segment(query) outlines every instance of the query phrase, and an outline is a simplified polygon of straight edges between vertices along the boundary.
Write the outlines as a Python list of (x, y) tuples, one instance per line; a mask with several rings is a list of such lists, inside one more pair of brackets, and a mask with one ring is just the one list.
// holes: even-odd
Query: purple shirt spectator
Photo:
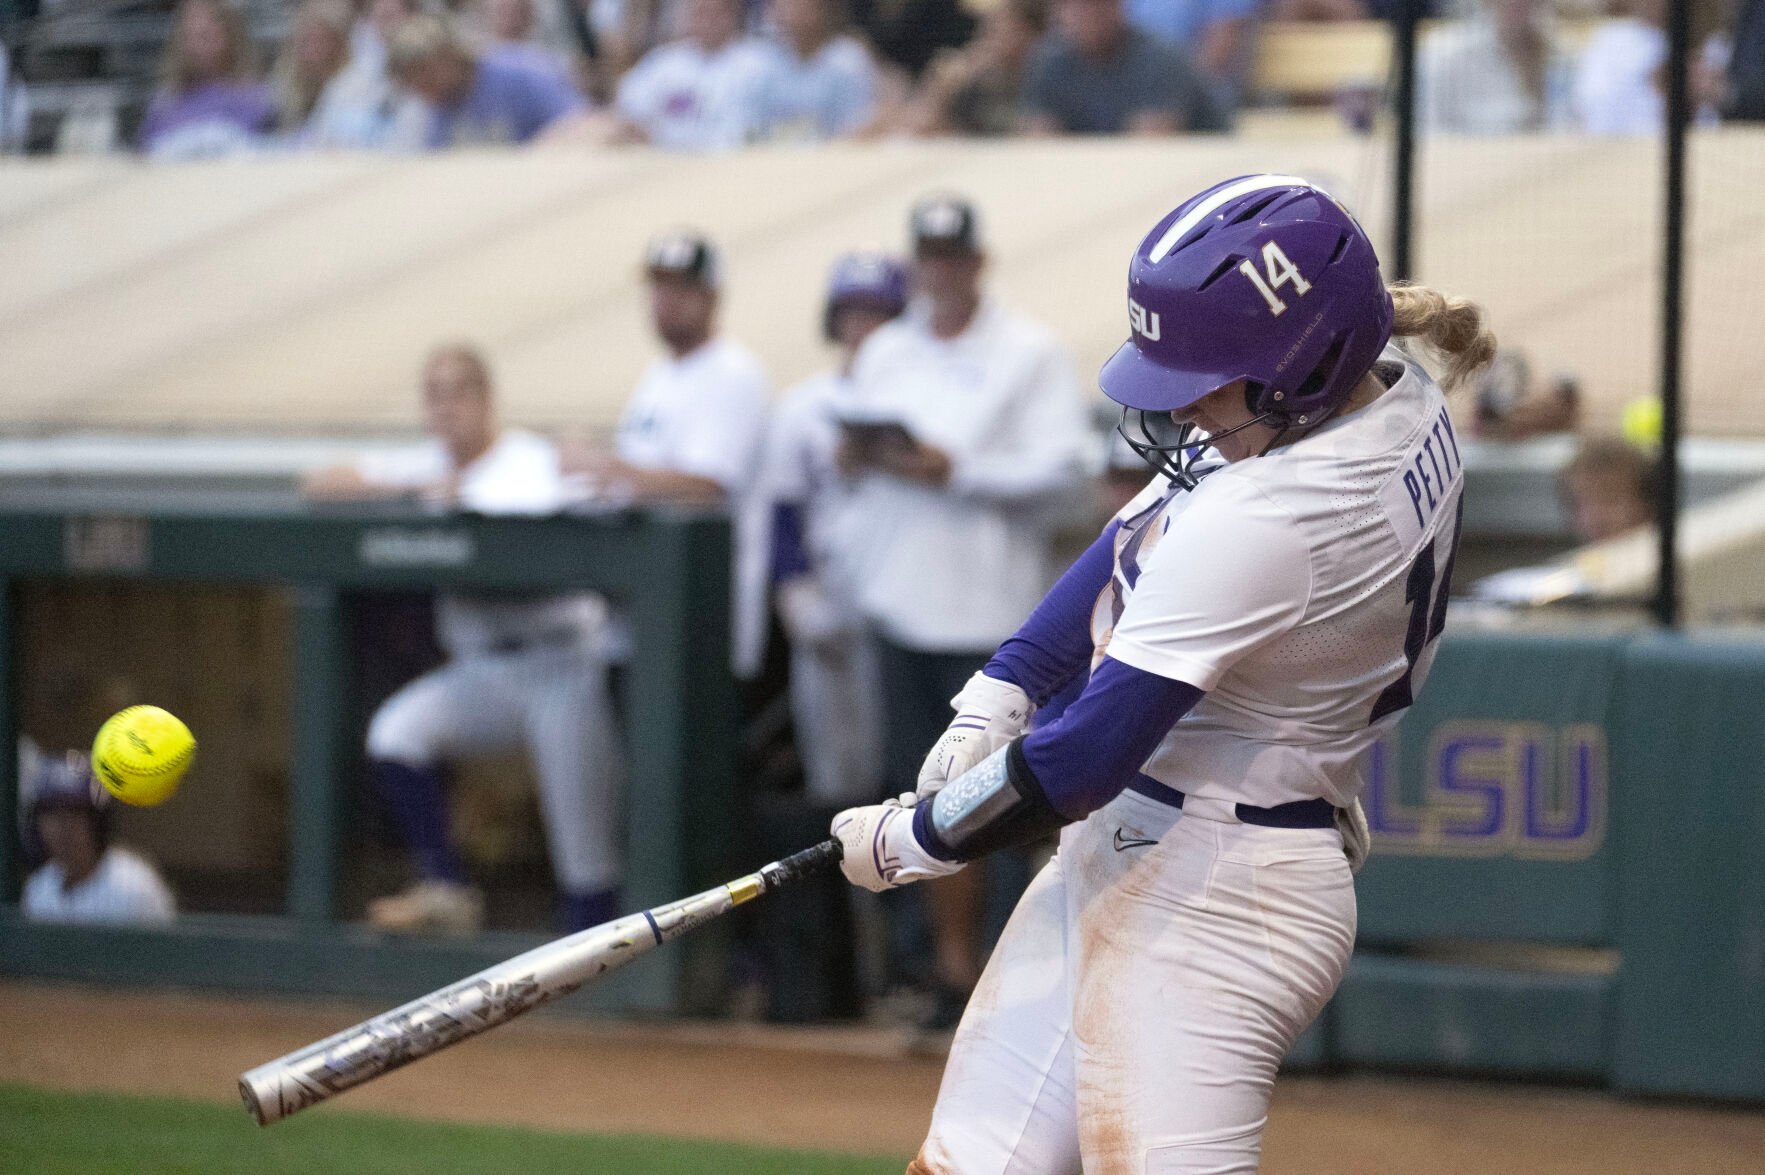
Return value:
[(201, 158), (231, 153), (254, 146), (270, 128), (275, 117), (275, 104), (267, 86), (229, 81), (203, 83), (177, 94), (163, 90), (154, 97), (139, 132), (139, 143), (143, 151), (158, 158)]
[(489, 56), (476, 62), (472, 83), (463, 97), (450, 105), (434, 107), (426, 146), (437, 148), (484, 143), (528, 143), (555, 120), (586, 108), (583, 98), (562, 77)]

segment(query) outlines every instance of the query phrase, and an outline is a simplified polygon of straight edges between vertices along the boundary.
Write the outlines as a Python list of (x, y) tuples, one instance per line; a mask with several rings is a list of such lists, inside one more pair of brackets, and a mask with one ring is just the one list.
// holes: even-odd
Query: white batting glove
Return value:
[(1019, 686), (976, 672), (951, 702), (957, 716), (927, 755), (918, 777), (916, 794), (921, 800), (929, 797), (1025, 732), (1036, 707)]
[(1358, 874), (1370, 854), (1371, 842), (1369, 825), (1358, 797), (1348, 809), (1337, 808), (1335, 822), (1343, 837), (1345, 849), (1352, 873)]
[(915, 797), (910, 793), (884, 803), (847, 809), (834, 816), (830, 831), (843, 845), (842, 872), (851, 883), (876, 893), (923, 879), (949, 875), (962, 869), (962, 862), (945, 862), (933, 857), (921, 846), (913, 832)]

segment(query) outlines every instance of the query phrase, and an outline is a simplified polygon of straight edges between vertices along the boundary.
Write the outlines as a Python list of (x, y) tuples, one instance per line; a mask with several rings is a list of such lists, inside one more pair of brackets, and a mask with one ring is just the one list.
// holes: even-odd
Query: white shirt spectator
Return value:
[(770, 386), (760, 361), (740, 343), (715, 337), (683, 357), (663, 356), (652, 362), (639, 381), (614, 438), (616, 455), (631, 465), (704, 477), (724, 487), (733, 531), (732, 616), (732, 662), (737, 676), (750, 677), (759, 670), (765, 636), (765, 596), (769, 535), (762, 496), (752, 493), (766, 431)]
[(869, 53), (855, 38), (842, 35), (827, 40), (809, 59), (802, 58), (787, 44), (770, 44), (759, 96), (761, 134), (766, 138), (799, 141), (839, 138), (854, 133), (870, 121), (876, 101), (876, 75)]
[(1584, 133), (1603, 135), (1645, 135), (1660, 132), (1664, 123), (1664, 100), (1653, 78), (1666, 59), (1667, 37), (1663, 29), (1638, 19), (1627, 17), (1603, 22), (1591, 35), (1579, 59), (1573, 86), (1573, 105), (1578, 126)]
[(1422, 40), (1418, 70), (1422, 126), (1429, 132), (1491, 135), (1563, 129), (1569, 124), (1569, 90), (1573, 73), (1573, 63), (1553, 47), (1545, 66), (1542, 94), (1536, 94), (1525, 84), (1511, 54), (1501, 42), (1493, 22), (1482, 15), (1446, 26)]
[(417, 151), (423, 147), (429, 119), (422, 102), (399, 89), (387, 74), (385, 49), (376, 36), (353, 36), (351, 62), (327, 82), (299, 135), (299, 146), (320, 149)]
[(54, 862), (45, 865), (29, 878), (21, 898), (25, 917), (38, 921), (128, 924), (166, 924), (175, 918), (175, 900), (152, 866), (132, 851), (113, 846), (105, 851), (92, 875), (69, 889), (60, 865)]
[(615, 101), (618, 114), (642, 130), (651, 144), (667, 149), (694, 151), (731, 150), (756, 138), (761, 128), (759, 90), (768, 68), (769, 48), (763, 42), (741, 37), (710, 53), (693, 41), (677, 41), (651, 50), (620, 82)]
[(916, 302), (902, 317), (878, 329), (861, 348), (855, 366), (856, 393), (850, 413), (854, 418), (899, 422), (915, 439), (943, 450), (953, 462), (949, 483), (936, 488), (880, 474), (865, 475), (855, 487), (852, 515), (864, 525), (843, 539), (859, 568), (860, 607), (890, 641), (916, 651), (937, 652), (991, 648), (1007, 638), (1039, 602), (1052, 578), (1048, 550), (1054, 503), (1080, 486), (1089, 433), (1070, 356), (1048, 330), (987, 300), (962, 335), (946, 340), (932, 335), (926, 304)]

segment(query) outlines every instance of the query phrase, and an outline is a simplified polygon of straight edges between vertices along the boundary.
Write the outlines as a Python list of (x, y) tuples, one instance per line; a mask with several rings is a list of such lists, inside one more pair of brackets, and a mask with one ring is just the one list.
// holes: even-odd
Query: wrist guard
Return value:
[(1023, 755), (1021, 736), (942, 788), (930, 802), (921, 804), (915, 814), (915, 832), (921, 845), (933, 856), (946, 861), (968, 861), (1003, 848), (1030, 843), (1053, 833), (1068, 822), (1051, 805)]

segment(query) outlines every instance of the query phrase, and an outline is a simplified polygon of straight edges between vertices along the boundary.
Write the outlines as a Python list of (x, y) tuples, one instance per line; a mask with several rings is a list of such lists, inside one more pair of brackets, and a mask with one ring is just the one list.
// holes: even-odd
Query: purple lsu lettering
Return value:
[(1605, 834), (1608, 778), (1604, 730), (1593, 724), (1556, 728), (1528, 722), (1462, 721), (1443, 724), (1430, 738), (1420, 790), (1400, 787), (1396, 735), (1381, 739), (1369, 752), (1364, 806), (1377, 851), (1432, 856), (1504, 856), (1566, 860), (1586, 859), (1600, 849)]
[(1442, 409), (1432, 427), (1425, 433), (1421, 446), (1415, 450), (1408, 469), (1402, 474), (1402, 480), (1415, 514), (1418, 527), (1424, 527), (1438, 505), (1440, 497), (1462, 470), (1462, 465), (1454, 431), (1447, 411)]

